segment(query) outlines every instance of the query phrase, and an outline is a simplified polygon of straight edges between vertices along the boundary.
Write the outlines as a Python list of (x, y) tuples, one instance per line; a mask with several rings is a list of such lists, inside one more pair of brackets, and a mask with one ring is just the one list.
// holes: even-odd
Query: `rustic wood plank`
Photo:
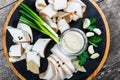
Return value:
[(1, 37), (2, 39), (2, 34), (4, 23), (6, 19), (6, 17), (8, 14), (13, 5), (13, 4), (1, 10), (0, 11), (0, 49), (2, 49), (2, 40)]
[[(2, 39), (2, 34), (4, 23), (6, 19), (6, 17), (8, 14), (10, 10), (13, 6), (15, 4), (11, 4), (11, 5), (4, 8), (5, 9), (0, 10), (0, 80), (20, 80), (18, 78), (13, 72), (10, 68), (6, 60), (5, 56), (3, 52), (2, 45), (2, 41), (1, 37)], [(3, 0), (1, 0), (0, 0), (0, 5), (1, 3), (1, 1), (3, 2)], [(5, 0), (7, 1), (9, 0)], [(15, 0), (13, 0), (13, 1), (14, 1)]]
[(117, 0), (112, 1), (114, 0), (104, 0), (103, 2), (99, 3), (100, 6), (105, 14), (108, 21), (110, 27), (111, 37), (111, 46), (108, 58), (103, 68), (99, 73), (94, 80), (108, 80), (106, 79), (111, 80), (119, 80), (120, 78), (120, 11), (119, 13), (120, 9), (120, 2)]
[[(113, 80), (119, 80), (120, 78), (120, 66), (119, 68), (120, 64), (120, 35), (119, 37), (120, 33), (120, 11), (119, 13), (120, 9), (120, 4), (119, 0), (105, 0), (99, 3), (99, 4), (106, 16), (110, 27), (111, 35), (111, 46), (109, 55), (107, 60), (104, 66), (97, 76), (96, 76), (94, 80), (108, 80), (106, 79)], [(4, 55), (2, 49), (1, 51), (2, 47), (1, 44), (2, 44), (0, 40), (0, 80), (18, 80), (18, 79), (10, 69), (7, 63)], [(12, 5), (10, 6), (9, 6), (1, 10), (0, 11), (0, 37), (1, 39), (1, 35), (3, 27), (4, 22), (7, 15), (13, 5)], [(3, 7), (13, 1), (16, 1), (14, 0), (7, 0), (3, 1), (5, 0), (0, 0), (0, 8)]]
[(5, 6), (10, 4), (18, 0), (0, 0), (0, 9)]
[(3, 51), (4, 50), (0, 51), (0, 80), (20, 80), (18, 78), (13, 72), (10, 68), (6, 60), (5, 56), (3, 52)]

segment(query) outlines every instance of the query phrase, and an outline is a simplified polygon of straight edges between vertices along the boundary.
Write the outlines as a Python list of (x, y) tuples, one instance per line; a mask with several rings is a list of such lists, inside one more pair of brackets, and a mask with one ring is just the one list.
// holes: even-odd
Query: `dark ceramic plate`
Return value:
[[(73, 26), (77, 28), (81, 28), (82, 24), (82, 19), (85, 18), (90, 18), (94, 17), (98, 19), (97, 20), (96, 26), (101, 29), (102, 33), (101, 38), (102, 36), (102, 41), (99, 45), (98, 43), (98, 48), (95, 48), (95, 51), (99, 53), (100, 53), (100, 57), (94, 60), (90, 59), (87, 62), (85, 66), (85, 67), (87, 71), (86, 73), (78, 72), (73, 75), (70, 79), (71, 80), (84, 80), (88, 78), (89, 79), (91, 79), (96, 75), (103, 65), (103, 63), (104, 63), (108, 53), (109, 47), (109, 30), (106, 19), (105, 18), (101, 10), (94, 1), (90, 0), (92, 1), (87, 0), (83, 0), (83, 2), (87, 5), (87, 9), (85, 13), (83, 18), (78, 20), (79, 21), (73, 22), (70, 23), (70, 24), (73, 28)], [(19, 11), (20, 7), (17, 5), (21, 2), (19, 0), (18, 2), (14, 8), (11, 12), (13, 12), (12, 16), (10, 13), (8, 16), (8, 18), (5, 24), (4, 31), (3, 39), (5, 55), (6, 55), (7, 59), (8, 60), (8, 51), (10, 47), (10, 46), (14, 44), (12, 41), (12, 37), (8, 31), (7, 32), (6, 28), (8, 25), (13, 27), (17, 27), (16, 26), (19, 20), (20, 15), (18, 11)], [(26, 65), (26, 61), (24, 60), (17, 62), (13, 64), (8, 61), (9, 62), (10, 65), (13, 70), (17, 75), (18, 76), (22, 79), (33, 80), (40, 80), (38, 76), (39, 75), (36, 75), (28, 71), (27, 72)], [(44, 38), (49, 37), (45, 35), (33, 29), (32, 28), (34, 40), (33, 45), (37, 39), (41, 37)], [(25, 5), (26, 4), (35, 11), (36, 11), (35, 6), (35, 0), (24, 0)], [(50, 52), (50, 48), (52, 48), (55, 43), (54, 41), (51, 41), (48, 45), (45, 51), (46, 56), (44, 57), (48, 57), (51, 53)], [(41, 62), (42, 67), (40, 68), (41, 72), (44, 72), (47, 68), (47, 59), (41, 59), (42, 63)], [(16, 6), (16, 10), (15, 8)]]

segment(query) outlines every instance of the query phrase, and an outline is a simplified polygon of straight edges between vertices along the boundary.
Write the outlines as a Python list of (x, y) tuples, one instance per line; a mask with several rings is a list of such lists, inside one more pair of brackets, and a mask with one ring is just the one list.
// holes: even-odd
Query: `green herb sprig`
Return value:
[(22, 9), (18, 11), (20, 12), (22, 16), (20, 17), (20, 21), (24, 23), (37, 30), (49, 36), (57, 43), (59, 42), (58, 34), (48, 25), (42, 20), (43, 19), (39, 17), (41, 16), (39, 16), (31, 9), (25, 4), (23, 3), (21, 3), (20, 6)]

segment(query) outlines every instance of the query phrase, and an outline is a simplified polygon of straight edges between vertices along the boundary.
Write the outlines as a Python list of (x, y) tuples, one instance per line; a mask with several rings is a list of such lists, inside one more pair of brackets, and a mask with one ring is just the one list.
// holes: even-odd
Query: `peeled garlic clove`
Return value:
[(94, 45), (90, 45), (88, 48), (88, 52), (91, 54), (93, 54), (95, 52), (93, 46)]
[(96, 28), (92, 30), (98, 35), (101, 35), (102, 32), (101, 31), (99, 28)]
[(92, 32), (87, 32), (86, 35), (88, 37), (90, 37), (94, 36), (94, 33)]
[(90, 20), (87, 18), (86, 18), (83, 24), (83, 29), (85, 29), (90, 26)]
[(95, 53), (90, 56), (91, 59), (95, 59), (99, 57), (101, 55), (99, 53)]

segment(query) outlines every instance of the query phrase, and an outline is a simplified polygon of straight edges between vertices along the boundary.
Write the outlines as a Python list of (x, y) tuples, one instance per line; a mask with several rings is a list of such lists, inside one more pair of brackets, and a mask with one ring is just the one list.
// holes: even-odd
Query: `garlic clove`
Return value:
[(86, 35), (87, 37), (91, 37), (95, 35), (93, 32), (87, 32)]
[(83, 29), (87, 29), (90, 25), (90, 20), (87, 18), (86, 18), (83, 24)]
[(90, 56), (91, 59), (95, 59), (99, 57), (101, 55), (99, 53), (95, 53)]
[(88, 52), (91, 54), (93, 54), (95, 52), (93, 46), (94, 45), (90, 45), (88, 48)]
[(92, 30), (98, 35), (101, 35), (102, 32), (101, 31), (99, 28), (96, 28)]

